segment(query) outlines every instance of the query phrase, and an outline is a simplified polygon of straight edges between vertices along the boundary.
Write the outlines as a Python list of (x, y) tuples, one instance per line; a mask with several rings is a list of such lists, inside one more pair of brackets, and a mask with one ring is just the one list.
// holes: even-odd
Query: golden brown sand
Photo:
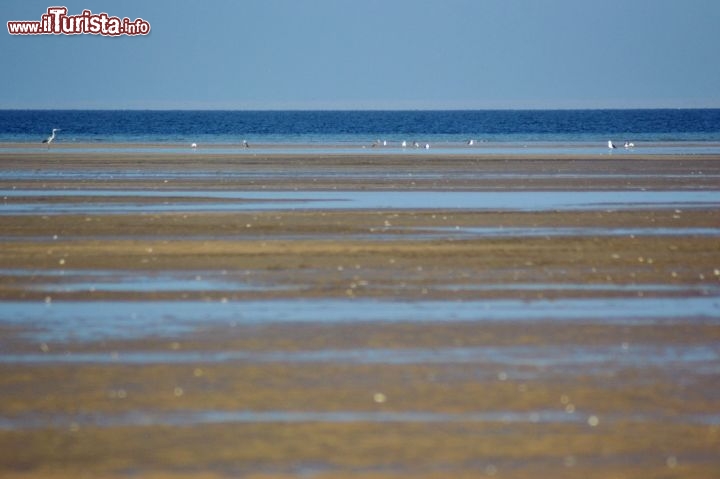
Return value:
[[(0, 476), (14, 479), (95, 477), (202, 478), (231, 477), (397, 478), (406, 477), (710, 478), (720, 476), (719, 363), (710, 371), (695, 371), (692, 361), (594, 370), (581, 364), (564, 372), (529, 364), (510, 375), (494, 362), (406, 363), (243, 361), (188, 363), (127, 363), (121, 358), (131, 352), (168, 352), (384, 350), (502, 347), (617, 348), (649, 347), (658, 350), (697, 345), (719, 350), (719, 322), (690, 317), (666, 323), (467, 321), (207, 325), (176, 336), (41, 343), (31, 339), (23, 324), (0, 323), (0, 355), (102, 353), (118, 360), (98, 363), (0, 363), (0, 419), (47, 418), (47, 427), (0, 428)], [(2, 215), (0, 297), (4, 301), (95, 301), (100, 309), (106, 301), (194, 300), (235, 303), (246, 300), (339, 299), (361, 308), (364, 300), (449, 301), (508, 298), (526, 300), (601, 297), (716, 295), (720, 279), (720, 246), (717, 235), (594, 236), (575, 234), (547, 237), (442, 237), (434, 227), (713, 228), (720, 226), (720, 209), (647, 208), (631, 210), (524, 212), (449, 210), (265, 211)], [(559, 158), (324, 155), (316, 156), (62, 152), (0, 151), (0, 189), (69, 189), (65, 202), (130, 201), (145, 205), (179, 201), (171, 194), (150, 198), (132, 197), (134, 189), (182, 190), (478, 190), (525, 191), (552, 190), (719, 189), (720, 157)], [(140, 276), (158, 272), (242, 272), (258, 283), (276, 286), (262, 290), (78, 291), (47, 290), (48, 281), (63, 286), (63, 277), (42, 274), (59, 270), (128, 272)], [(419, 413), (447, 414), (448, 420), (203, 422), (184, 425), (153, 422), (153, 414), (189, 414), (193, 411)], [(674, 289), (570, 288), (512, 289), (513, 284), (678, 286)], [(126, 198), (72, 196), (72, 189), (121, 189)], [(524, 421), (462, 419), (489, 412), (528, 414)], [(147, 424), (103, 425), (101, 418), (146, 414)], [(550, 411), (580, 419), (571, 421), (537, 420), (533, 413)], [(51, 204), (57, 197), (6, 198), (5, 202)], [(52, 417), (100, 418), (96, 421), (53, 425)], [(50, 176), (51, 171), (98, 173), (93, 177)], [(1, 171), (37, 173), (8, 179)], [(170, 175), (203, 171), (203, 176)]]

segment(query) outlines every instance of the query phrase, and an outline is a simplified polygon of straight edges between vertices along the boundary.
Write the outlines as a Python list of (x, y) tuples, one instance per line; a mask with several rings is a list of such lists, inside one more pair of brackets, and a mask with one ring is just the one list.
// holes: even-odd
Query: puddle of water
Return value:
[[(161, 234), (135, 235), (121, 235), (115, 234), (103, 235), (90, 232), (86, 236), (80, 235), (65, 235), (57, 237), (43, 236), (0, 236), (0, 244), (6, 243), (36, 242), (49, 244), (60, 240), (67, 242), (90, 238), (108, 240), (159, 241), (181, 241), (185, 240), (202, 241), (215, 241), (219, 240), (232, 241), (267, 241), (270, 237), (266, 234), (257, 234), (247, 233), (229, 234), (221, 232), (212, 235), (208, 234), (165, 235)], [(424, 233), (410, 234), (384, 228), (380, 228), (376, 231), (365, 233), (357, 233), (347, 232), (325, 233), (301, 232), (293, 234), (272, 234), (272, 239), (280, 241), (309, 240), (345, 240), (388, 241), (401, 239), (411, 241), (433, 239), (446, 236), (435, 233)]]
[(425, 234), (432, 233), (441, 233), (448, 236), (499, 237), (549, 237), (572, 236), (600, 236), (604, 237), (633, 236), (720, 236), (720, 228), (702, 228), (696, 227), (686, 228), (682, 227), (674, 228), (663, 227), (649, 228), (611, 228), (589, 227), (464, 227), (419, 227), (406, 229), (419, 231)]
[[(51, 197), (55, 198), (96, 196), (101, 197), (172, 198), (168, 202), (161, 204), (144, 204), (130, 201), (105, 203), (68, 202), (32, 203), (11, 202), (0, 205), (0, 214), (54, 214), (78, 212), (87, 213), (173, 212), (180, 211), (232, 211), (344, 209), (457, 209), (531, 211), (627, 209), (671, 207), (696, 208), (720, 207), (720, 191), (480, 191), (301, 191), (261, 191), (239, 192), (217, 191), (97, 190), (1, 190), (0, 196), (9, 198), (40, 197)], [(197, 204), (192, 199), (204, 199)], [(224, 200), (213, 204), (212, 199)], [(234, 204), (226, 200), (238, 200)]]
[(146, 278), (135, 281), (131, 278), (123, 278), (119, 279), (109, 279), (105, 282), (94, 281), (90, 282), (79, 282), (56, 284), (44, 284), (34, 285), (29, 289), (42, 291), (50, 293), (67, 292), (142, 292), (212, 291), (227, 291), (240, 290), (245, 291), (262, 290), (262, 288), (254, 288), (245, 284), (234, 288), (225, 283), (203, 280), (165, 279), (159, 282), (157, 278), (150, 280)]
[[(270, 285), (247, 282), (247, 275), (221, 273), (209, 271), (185, 272), (155, 272), (151, 273), (104, 270), (42, 270), (4, 269), (0, 268), (0, 276), (11, 276), (21, 280), (31, 278), (35, 281), (28, 285), (29, 289), (51, 293), (64, 292), (185, 292), (214, 291), (219, 292), (278, 291), (297, 290), (300, 286), (286, 286)], [(682, 285), (637, 283), (631, 284), (523, 283), (507, 283), (477, 284), (450, 284), (437, 286), (433, 289), (448, 291), (554, 291), (615, 292), (640, 293), (675, 293), (713, 295), (720, 295), (720, 285), (710, 284)]]
[(677, 293), (711, 295), (720, 295), (720, 285), (707, 284), (691, 285), (647, 284), (584, 284), (562, 283), (510, 283), (506, 284), (455, 284), (439, 286), (435, 289), (458, 292), (463, 291), (573, 291), (598, 292), (657, 293)]
[[(720, 237), (720, 228), (600, 228), (587, 227), (579, 228), (551, 227), (543, 228), (527, 227), (415, 227), (411, 228), (393, 227), (380, 227), (369, 233), (353, 233), (349, 232), (333, 233), (318, 233), (306, 232), (294, 234), (275, 234), (272, 239), (281, 240), (358, 240), (389, 241), (401, 239), (405, 241), (418, 241), (438, 239), (501, 238), (536, 237), (540, 238), (555, 237), (621, 237), (678, 236), (693, 236)], [(226, 240), (241, 241), (258, 241), (267, 240), (267, 235), (247, 233), (239, 234), (220, 234), (211, 235), (192, 235), (188, 236), (164, 235), (109, 235), (101, 237), (110, 240), (181, 240), (192, 239), (198, 241)], [(60, 238), (45, 236), (0, 236), (0, 243), (25, 242), (41, 242), (50, 243), (56, 241)], [(62, 241), (70, 241), (87, 238), (87, 236), (61, 236)], [(91, 237), (100, 237), (90, 233)]]
[(720, 321), (720, 296), (699, 296), (674, 298), (568, 298), (552, 300), (520, 300), (512, 299), (457, 301), (404, 301), (316, 299), (213, 302), (205, 301), (158, 301), (136, 302), (108, 301), (101, 303), (89, 301), (57, 301), (49, 303), (14, 301), (0, 302), (0, 324), (9, 324), (35, 330), (26, 334), (35, 341), (96, 341), (108, 338), (122, 339), (152, 336), (171, 337), (188, 333), (202, 326), (262, 325), (280, 323), (434, 322), (499, 322), (557, 321), (600, 322), (607, 324), (641, 324), (680, 323), (691, 321)]
[(253, 171), (184, 171), (120, 170), (74, 171), (45, 169), (41, 171), (9, 170), (3, 171), (2, 179), (6, 181), (81, 180), (204, 180), (221, 178), (226, 179), (296, 179), (301, 178), (306, 180), (319, 179), (330, 180), (338, 178), (360, 180), (382, 180), (417, 179), (426, 180), (441, 179), (461, 175), (463, 179), (496, 180), (533, 179), (538, 180), (577, 179), (694, 179), (698, 178), (707, 179), (720, 178), (720, 175), (701, 172), (682, 174), (668, 174), (655, 172), (619, 174), (591, 172), (555, 173), (551, 174), (532, 172), (524, 173), (488, 171), (446, 170), (442, 172), (423, 171), (403, 172), (386, 171), (380, 168), (348, 172), (343, 169), (337, 170), (331, 168), (322, 170), (286, 171), (254, 169)]
[(21, 280), (29, 278), (34, 279), (33, 283), (28, 285), (28, 289), (50, 293), (67, 292), (187, 292), (216, 291), (221, 292), (287, 290), (287, 287), (251, 283), (241, 274), (230, 274), (219, 272), (198, 271), (182, 272), (138, 272), (103, 270), (46, 270), (0, 269), (0, 276), (11, 276)]
[(570, 414), (556, 411), (522, 412), (503, 411), (499, 412), (481, 412), (460, 414), (411, 411), (394, 412), (336, 411), (234, 411), (205, 410), (172, 412), (135, 411), (123, 414), (44, 415), (23, 416), (11, 418), (0, 418), (0, 429), (6, 430), (50, 428), (68, 428), (70, 425), (104, 427), (162, 425), (175, 426), (186, 426), (202, 424), (231, 423), (257, 423), (261, 424), (282, 423), (391, 423), (489, 422), (519, 423), (532, 422), (571, 422), (580, 420), (580, 415), (576, 413)]
[[(505, 424), (556, 423), (586, 423), (590, 417), (587, 413), (546, 410), (525, 412), (507, 411), (491, 411), (456, 413), (413, 411), (305, 411), (200, 410), (174, 412), (156, 411), (134, 411), (118, 414), (44, 414), (22, 415), (10, 418), (0, 417), (0, 430), (24, 430), (50, 428), (112, 427), (161, 425), (168, 426), (188, 426), (208, 424), (337, 423), (501, 423)], [(604, 423), (621, 421), (690, 423), (710, 425), (720, 424), (720, 414), (691, 414), (667, 416), (663, 414), (636, 413), (632, 414), (605, 414), (598, 419)]]
[(696, 374), (702, 371), (716, 373), (720, 372), (720, 344), (703, 345), (677, 345), (669, 346), (641, 345), (593, 346), (579, 345), (472, 347), (454, 348), (420, 348), (321, 350), (295, 351), (133, 351), (111, 354), (104, 352), (62, 354), (50, 353), (10, 354), (0, 355), (0, 363), (15, 364), (80, 364), (84, 363), (139, 364), (192, 364), (233, 362), (256, 363), (326, 363), (407, 365), (412, 364), (476, 364), (485, 366), (516, 367), (551, 370), (553, 374), (561, 374), (581, 368), (585, 374), (590, 368), (607, 373), (627, 367), (661, 367), (669, 369), (675, 367), (692, 368)]
[(98, 278), (94, 278), (90, 281), (85, 280), (81, 277), (74, 278), (65, 276), (62, 283), (34, 284), (31, 289), (45, 291), (49, 293), (58, 292), (158, 292), (179, 292), (186, 291), (190, 292), (211, 291), (225, 292), (281, 290), (285, 288), (233, 281), (229, 278), (224, 280), (220, 278), (209, 278), (202, 276), (197, 276), (184, 278), (170, 275), (152, 275), (148, 276), (140, 275), (113, 274)]

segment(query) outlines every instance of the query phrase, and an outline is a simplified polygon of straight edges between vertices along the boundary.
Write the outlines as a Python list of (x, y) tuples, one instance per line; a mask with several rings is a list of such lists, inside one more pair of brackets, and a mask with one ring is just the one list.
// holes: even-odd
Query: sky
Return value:
[[(0, 5), (0, 109), (466, 109), (685, 108), (720, 107), (720, 0), (139, 0), (1, 0)], [(66, 6), (70, 15), (87, 10), (133, 20), (141, 17), (152, 25), (148, 36), (52, 35), (25, 36), (8, 34), (6, 21), (39, 20), (50, 6)]]

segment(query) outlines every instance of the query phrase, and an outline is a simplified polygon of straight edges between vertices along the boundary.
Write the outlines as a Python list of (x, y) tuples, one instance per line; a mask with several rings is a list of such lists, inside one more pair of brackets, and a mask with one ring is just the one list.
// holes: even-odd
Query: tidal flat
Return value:
[(0, 150), (0, 475), (11, 479), (88, 477), (209, 478), (404, 478), (469, 477), (705, 478), (720, 475), (720, 159), (714, 155), (566, 155), (562, 157), (510, 155), (244, 153), (58, 150)]

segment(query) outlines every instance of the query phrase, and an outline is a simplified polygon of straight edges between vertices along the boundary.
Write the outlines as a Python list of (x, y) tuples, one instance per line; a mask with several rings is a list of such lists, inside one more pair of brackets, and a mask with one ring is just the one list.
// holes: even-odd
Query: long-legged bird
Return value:
[(56, 132), (62, 130), (54, 127), (50, 136), (41, 142), (50, 145), (48, 144), (52, 143), (56, 136)]

